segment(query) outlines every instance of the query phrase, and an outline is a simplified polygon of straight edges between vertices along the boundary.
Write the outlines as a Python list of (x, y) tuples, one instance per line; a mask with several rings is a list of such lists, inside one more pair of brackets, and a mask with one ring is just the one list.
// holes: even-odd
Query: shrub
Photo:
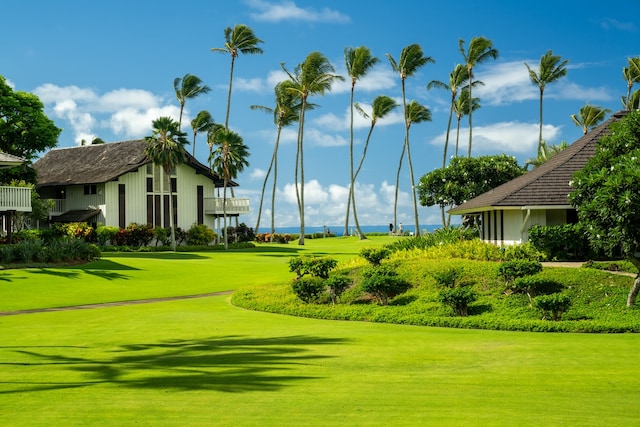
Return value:
[(441, 290), (438, 296), (438, 300), (442, 303), (451, 307), (457, 316), (467, 316), (468, 312), (468, 306), (477, 299), (477, 294), (468, 286), (461, 287), (448, 287)]
[(352, 280), (348, 276), (344, 275), (333, 275), (325, 280), (325, 285), (328, 287), (330, 296), (333, 304), (336, 304), (342, 293), (351, 286)]
[(375, 267), (370, 267), (363, 272), (363, 278), (361, 284), (363, 290), (376, 298), (381, 305), (388, 305), (389, 298), (405, 292), (412, 286), (409, 283), (401, 279), (393, 268), (385, 265)]
[(477, 230), (465, 227), (449, 227), (438, 229), (431, 233), (422, 234), (410, 239), (401, 239), (391, 244), (384, 246), (392, 252), (403, 250), (420, 249), (464, 241), (477, 239), (478, 235)]
[(96, 230), (97, 241), (99, 245), (104, 246), (108, 243), (114, 244), (113, 241), (115, 237), (119, 231), (119, 227), (111, 226), (98, 226)]
[(498, 268), (498, 273), (505, 281), (507, 285), (514, 280), (521, 277), (533, 275), (542, 271), (542, 265), (539, 261), (520, 260), (514, 260), (502, 262)]
[(512, 288), (517, 292), (525, 293), (529, 296), (530, 303), (535, 296), (555, 293), (560, 291), (563, 287), (563, 285), (553, 280), (551, 280), (538, 276), (526, 276), (517, 278), (513, 283)]
[(41, 234), (40, 230), (34, 229), (35, 230), (25, 229), (21, 229), (23, 230), (16, 231), (13, 235), (14, 242), (25, 241), (34, 241), (41, 240)]
[(256, 236), (256, 242), (261, 243), (271, 243), (271, 242), (275, 243), (286, 244), (293, 239), (292, 235), (288, 234), (284, 234), (274, 233), (275, 234), (267, 233), (262, 233), (257, 235)]
[(381, 247), (365, 247), (360, 250), (360, 256), (367, 260), (371, 265), (375, 266), (379, 266), (382, 261), (389, 256), (390, 252), (389, 248)]
[(437, 272), (433, 274), (436, 284), (442, 287), (454, 288), (456, 285), (456, 283), (461, 276), (463, 271), (461, 268), (451, 268), (440, 272)]
[(533, 301), (533, 306), (541, 312), (543, 320), (549, 318), (552, 320), (557, 321), (561, 319), (563, 313), (566, 312), (571, 305), (571, 301), (568, 296), (557, 293), (551, 293), (553, 294), (537, 296)]
[(157, 247), (159, 243), (162, 246), (170, 246), (171, 243), (170, 230), (169, 228), (155, 227), (153, 230), (154, 234), (156, 238), (156, 245)]
[(588, 238), (582, 225), (580, 224), (564, 224), (566, 225), (548, 226), (532, 226), (529, 230), (529, 240), (533, 246), (546, 254), (549, 259), (586, 259), (595, 255), (589, 244)]
[(296, 281), (308, 274), (314, 277), (317, 277), (323, 279), (327, 279), (331, 270), (337, 266), (337, 260), (329, 257), (294, 257), (289, 260), (289, 272), (296, 272)]
[(205, 225), (198, 225), (194, 224), (187, 232), (187, 244), (197, 246), (204, 246), (208, 245), (214, 241), (217, 237), (216, 233)]
[(317, 277), (301, 277), (293, 282), (292, 289), (298, 298), (307, 303), (313, 302), (317, 300), (320, 294), (324, 291), (325, 287), (323, 280)]

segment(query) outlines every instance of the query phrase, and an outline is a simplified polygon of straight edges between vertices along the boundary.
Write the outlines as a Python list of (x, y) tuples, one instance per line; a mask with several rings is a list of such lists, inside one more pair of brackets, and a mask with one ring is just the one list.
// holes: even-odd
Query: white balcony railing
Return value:
[(31, 188), (25, 187), (20, 187), (0, 186), (0, 211), (9, 211), (30, 212), (32, 211), (31, 202)]
[(47, 202), (52, 205), (48, 214), (55, 216), (60, 215), (68, 211), (73, 210), (86, 209), (98, 207), (105, 204), (105, 199), (104, 195), (85, 195), (78, 199), (47, 199)]
[[(250, 204), (248, 198), (226, 198), (226, 214), (231, 215), (250, 214)], [(204, 198), (204, 206), (205, 214), (212, 215), (224, 215), (224, 198)]]

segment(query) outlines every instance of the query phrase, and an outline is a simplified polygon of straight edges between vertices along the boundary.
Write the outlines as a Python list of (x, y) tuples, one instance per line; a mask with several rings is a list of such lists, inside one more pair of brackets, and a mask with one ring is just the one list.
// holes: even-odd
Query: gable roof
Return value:
[[(151, 162), (144, 152), (147, 142), (143, 140), (128, 141), (63, 148), (59, 148), (51, 150), (33, 165), (38, 175), (38, 187), (48, 186), (69, 185), (96, 184), (116, 180), (121, 176)], [(213, 181), (216, 186), (223, 186), (222, 180), (218, 176), (213, 174), (209, 168), (197, 160), (190, 154), (186, 153), (186, 164), (195, 169), (197, 174), (204, 175)], [(237, 186), (237, 183), (233, 182), (228, 186)]]
[(0, 152), (0, 169), (5, 168), (9, 168), (17, 166), (25, 163), (28, 161), (25, 159), (11, 154)]
[(526, 206), (569, 207), (568, 195), (571, 191), (569, 183), (575, 172), (584, 168), (588, 160), (594, 157), (597, 143), (601, 138), (609, 133), (609, 126), (623, 118), (629, 112), (625, 111), (619, 111), (611, 116), (608, 120), (585, 135), (538, 167), (525, 174), (474, 198), (450, 210), (449, 213), (461, 215), (476, 212), (491, 210), (495, 208), (521, 208)]

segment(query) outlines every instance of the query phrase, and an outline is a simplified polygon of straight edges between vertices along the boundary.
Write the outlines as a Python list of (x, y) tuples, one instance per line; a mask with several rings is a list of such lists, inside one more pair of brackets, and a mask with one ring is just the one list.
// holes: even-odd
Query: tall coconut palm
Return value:
[[(493, 48), (493, 44), (492, 41), (483, 37), (473, 37), (470, 42), (467, 51), (464, 47), (465, 42), (463, 39), (459, 39), (459, 50), (464, 60), (464, 64), (467, 68), (469, 76), (469, 98), (473, 99), (472, 91), (473, 85), (473, 69), (478, 65), (490, 59), (497, 59), (499, 53), (497, 49)], [(468, 104), (469, 109), (467, 113), (469, 120), (469, 134), (468, 157), (471, 157), (472, 143), (472, 115), (473, 111), (471, 108), (472, 104)]]
[(212, 133), (213, 137), (212, 143), (215, 148), (212, 150), (209, 161), (213, 171), (223, 178), (223, 213), (224, 235), (224, 247), (228, 250), (227, 214), (226, 211), (226, 190), (228, 185), (249, 163), (247, 159), (249, 155), (248, 147), (243, 143), (243, 139), (236, 133), (227, 129), (221, 129)]
[(585, 106), (581, 107), (578, 114), (573, 114), (570, 116), (572, 120), (577, 126), (582, 128), (583, 134), (586, 134), (590, 130), (597, 126), (605, 120), (606, 114), (611, 113), (610, 109), (600, 107), (587, 104)]
[(304, 217), (304, 152), (303, 147), (305, 115), (309, 96), (320, 94), (324, 95), (325, 91), (330, 91), (333, 83), (344, 78), (335, 74), (335, 68), (322, 53), (315, 51), (309, 54), (302, 63), (298, 64), (291, 73), (282, 63), (282, 68), (288, 76), (291, 83), (286, 90), (300, 99), (300, 112), (298, 122), (298, 130), (295, 171), (295, 184), (300, 220), (300, 230), (299, 245), (304, 245), (304, 230), (305, 226)]
[[(406, 78), (414, 75), (420, 68), (428, 63), (436, 62), (430, 57), (424, 56), (422, 48), (419, 44), (411, 44), (402, 49), (398, 62), (389, 54), (386, 55), (394, 72), (398, 73), (401, 81), (402, 96), (403, 114), (405, 121), (405, 133), (404, 144), (402, 149), (399, 164), (398, 175), (399, 177), (405, 152), (407, 148), (406, 146), (408, 141), (406, 137), (408, 130), (407, 122), (408, 118), (407, 109), (405, 82)], [(396, 183), (394, 206), (393, 228), (396, 229), (397, 223), (397, 210), (398, 188)]]
[(470, 97), (468, 88), (464, 88), (460, 93), (457, 99), (455, 100), (453, 109), (457, 119), (456, 137), (455, 152), (455, 157), (458, 157), (459, 149), (459, 140), (460, 132), (461, 120), (470, 110), (474, 111), (481, 107), (480, 103), (480, 99), (477, 97), (470, 101)]
[(640, 89), (636, 89), (631, 95), (629, 99), (627, 99), (623, 98), (623, 104), (627, 110), (636, 110), (640, 109)]
[(275, 195), (277, 187), (278, 157), (278, 152), (281, 133), (282, 129), (295, 123), (299, 118), (299, 112), (300, 106), (298, 98), (286, 89), (292, 83), (288, 81), (284, 81), (275, 85), (275, 108), (255, 105), (250, 106), (251, 109), (265, 111), (274, 115), (274, 120), (277, 130), (273, 153), (271, 159), (263, 184), (262, 188), (255, 233), (258, 234), (260, 223), (263, 203), (266, 186), (272, 170), (274, 174), (271, 201), (271, 242), (275, 231)]
[(240, 53), (245, 54), (262, 54), (263, 50), (258, 45), (264, 42), (256, 37), (252, 29), (244, 24), (238, 24), (232, 28), (228, 27), (224, 30), (225, 44), (223, 48), (211, 48), (212, 51), (231, 55), (231, 61), (229, 83), (227, 101), (227, 106), (224, 125), (226, 130), (228, 127), (231, 99), (233, 76), (235, 60)]
[(627, 92), (626, 97), (623, 98), (623, 103), (626, 110), (631, 110), (632, 108), (630, 104), (631, 91), (634, 84), (640, 82), (640, 57), (633, 57), (628, 59), (628, 67), (623, 67), (623, 77), (627, 83)]
[(187, 74), (181, 78), (174, 78), (174, 88), (177, 99), (180, 105), (179, 123), (180, 129), (182, 121), (184, 107), (187, 99), (192, 99), (202, 94), (206, 94), (211, 90), (208, 86), (204, 85), (199, 77), (191, 74)]
[(569, 60), (562, 60), (560, 56), (554, 54), (550, 49), (541, 57), (537, 71), (533, 69), (525, 62), (525, 65), (528, 71), (531, 82), (539, 88), (539, 137), (537, 151), (540, 155), (543, 143), (542, 133), (543, 121), (543, 97), (546, 86), (558, 81), (562, 77), (566, 76), (567, 72), (566, 66)]
[(212, 129), (215, 124), (214, 120), (210, 113), (205, 110), (201, 110), (196, 116), (190, 123), (192, 128), (193, 133), (192, 154), (195, 158), (196, 137), (198, 133), (205, 132), (205, 133)]
[[(344, 235), (348, 234), (350, 207), (354, 189), (354, 172), (353, 149), (354, 142), (353, 129), (354, 105), (354, 94), (356, 82), (366, 74), (380, 59), (372, 56), (371, 51), (365, 46), (361, 46), (356, 48), (351, 47), (345, 48), (344, 53), (345, 64), (347, 73), (351, 81), (350, 100), (350, 182), (346, 213), (345, 218)], [(354, 205), (354, 220), (356, 224), (357, 232), (361, 240), (366, 238), (359, 225)]]
[(527, 159), (525, 162), (525, 168), (532, 166), (534, 168), (538, 167), (550, 159), (550, 158), (559, 153), (568, 147), (567, 141), (563, 141), (559, 144), (547, 145), (543, 140), (542, 148), (537, 157), (535, 158)]
[(152, 135), (144, 138), (148, 144), (145, 148), (145, 155), (157, 166), (161, 167), (164, 173), (163, 182), (168, 182), (169, 192), (169, 213), (171, 236), (171, 245), (173, 250), (176, 251), (175, 231), (174, 210), (177, 206), (173, 202), (173, 197), (170, 177), (175, 167), (183, 163), (186, 158), (186, 152), (184, 147), (188, 142), (186, 134), (180, 131), (179, 123), (168, 117), (160, 117), (152, 122)]

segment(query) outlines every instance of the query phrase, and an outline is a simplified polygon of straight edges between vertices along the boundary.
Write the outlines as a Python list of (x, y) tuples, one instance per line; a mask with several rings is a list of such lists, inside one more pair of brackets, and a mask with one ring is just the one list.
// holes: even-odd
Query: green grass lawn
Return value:
[[(74, 425), (253, 425), (257, 426), (346, 425), (427, 425), (590, 426), (635, 425), (640, 417), (637, 356), (640, 340), (638, 334), (551, 334), (450, 329), (354, 322), (324, 321), (248, 311), (231, 306), (228, 295), (197, 299), (0, 317), (0, 426)], [(0, 311), (210, 292), (289, 278), (286, 261), (290, 252), (338, 253), (342, 260), (355, 255), (363, 244), (355, 239), (308, 240), (303, 250), (294, 244), (227, 253), (160, 255), (109, 254), (100, 261), (79, 267), (26, 271), (4, 271), (12, 276), (0, 282)]]

